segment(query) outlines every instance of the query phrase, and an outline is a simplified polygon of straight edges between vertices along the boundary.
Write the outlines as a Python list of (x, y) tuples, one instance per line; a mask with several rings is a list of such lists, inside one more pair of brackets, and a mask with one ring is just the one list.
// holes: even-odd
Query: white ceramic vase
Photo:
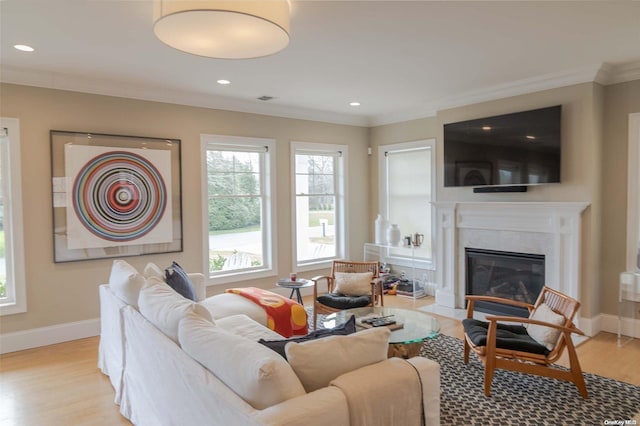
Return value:
[(387, 243), (390, 245), (394, 246), (398, 246), (400, 245), (401, 237), (401, 233), (398, 225), (396, 224), (390, 224), (388, 228), (387, 229)]

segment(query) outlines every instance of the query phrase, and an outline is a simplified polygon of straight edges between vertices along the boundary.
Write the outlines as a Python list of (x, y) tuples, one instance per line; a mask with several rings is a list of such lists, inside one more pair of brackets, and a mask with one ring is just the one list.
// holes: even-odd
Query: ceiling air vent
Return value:
[(269, 101), (273, 99), (275, 99), (276, 98), (272, 96), (268, 96), (264, 95), (259, 97), (256, 99), (263, 101)]

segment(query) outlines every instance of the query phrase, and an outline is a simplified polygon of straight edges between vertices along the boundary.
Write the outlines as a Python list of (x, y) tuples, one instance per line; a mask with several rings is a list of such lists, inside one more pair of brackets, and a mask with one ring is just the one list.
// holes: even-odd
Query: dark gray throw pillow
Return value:
[(171, 266), (165, 269), (165, 282), (179, 294), (188, 299), (195, 301), (196, 298), (194, 286), (187, 274), (178, 263), (174, 261)]
[(355, 317), (353, 314), (346, 323), (332, 329), (319, 329), (312, 332), (305, 336), (292, 338), (282, 340), (268, 341), (261, 338), (258, 342), (277, 352), (279, 354), (286, 359), (285, 347), (287, 343), (292, 342), (298, 343), (330, 336), (339, 335), (348, 335), (356, 332)]

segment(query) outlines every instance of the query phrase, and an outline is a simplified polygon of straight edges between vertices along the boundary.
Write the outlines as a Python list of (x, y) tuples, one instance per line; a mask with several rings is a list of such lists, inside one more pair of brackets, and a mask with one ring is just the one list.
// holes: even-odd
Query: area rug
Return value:
[[(640, 411), (640, 387), (591, 374), (584, 373), (589, 399), (583, 400), (574, 384), (568, 382), (503, 370), (496, 370), (491, 391), (492, 397), (485, 397), (483, 389), (484, 377), (483, 364), (471, 353), (469, 365), (463, 364), (463, 345), (460, 339), (444, 335), (440, 335), (426, 341), (419, 355), (438, 361), (441, 368), (441, 425), (592, 425), (625, 424), (624, 420), (632, 420)], [(637, 424), (632, 421), (626, 424)]]
[[(564, 425), (603, 425), (630, 424), (640, 424), (640, 387), (584, 372), (589, 398), (584, 400), (573, 383), (503, 370), (495, 370), (491, 397), (484, 397), (484, 372), (482, 363), (471, 353), (469, 365), (463, 364), (463, 345), (460, 339), (441, 334), (426, 341), (419, 355), (438, 361), (441, 371), (441, 425), (507, 425), (529, 426)], [(313, 322), (311, 308), (307, 308), (311, 331)], [(324, 315), (319, 315), (318, 327), (323, 328)]]

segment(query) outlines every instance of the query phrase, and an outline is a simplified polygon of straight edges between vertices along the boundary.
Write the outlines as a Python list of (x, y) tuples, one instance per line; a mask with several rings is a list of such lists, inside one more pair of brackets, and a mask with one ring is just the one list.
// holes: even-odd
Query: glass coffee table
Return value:
[(327, 315), (322, 322), (325, 328), (333, 328), (346, 322), (352, 315), (356, 315), (356, 325), (359, 330), (366, 329), (359, 324), (358, 319), (363, 317), (372, 315), (381, 316), (388, 316), (393, 315), (394, 320), (398, 323), (403, 324), (402, 328), (392, 330), (389, 343), (389, 352), (387, 356), (392, 357), (410, 358), (418, 355), (423, 343), (425, 339), (429, 339), (435, 337), (440, 332), (440, 325), (437, 319), (425, 313), (418, 311), (398, 308), (384, 307), (364, 307), (360, 308), (350, 309)]

